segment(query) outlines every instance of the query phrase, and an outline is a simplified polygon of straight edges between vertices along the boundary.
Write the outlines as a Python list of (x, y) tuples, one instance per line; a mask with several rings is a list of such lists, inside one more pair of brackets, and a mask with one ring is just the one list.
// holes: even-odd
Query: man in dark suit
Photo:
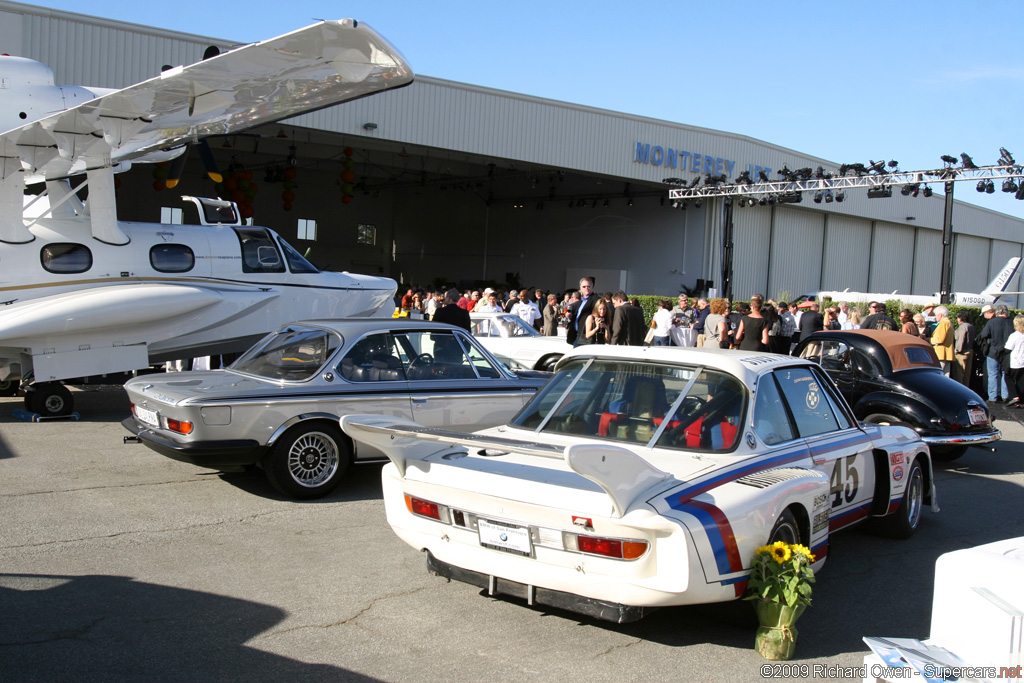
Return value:
[(812, 306), (801, 315), (799, 325), (801, 342), (812, 334), (823, 329), (824, 325), (824, 320), (822, 315), (819, 311), (820, 309), (819, 304), (815, 302)]
[(581, 301), (577, 304), (572, 304), (569, 309), (570, 317), (567, 331), (566, 342), (575, 346), (589, 343), (584, 334), (586, 317), (589, 316), (598, 297), (593, 291), (594, 283), (593, 279), (589, 277), (583, 277), (579, 282)]
[(626, 294), (621, 290), (612, 295), (612, 302), (614, 307), (611, 332), (611, 344), (617, 345), (643, 346), (646, 333), (645, 321), (643, 311), (637, 307), (633, 306), (628, 302)]
[(471, 333), (471, 319), (468, 311), (457, 305), (461, 295), (456, 289), (450, 289), (445, 295), (443, 306), (437, 309), (432, 321), (446, 323), (461, 327)]

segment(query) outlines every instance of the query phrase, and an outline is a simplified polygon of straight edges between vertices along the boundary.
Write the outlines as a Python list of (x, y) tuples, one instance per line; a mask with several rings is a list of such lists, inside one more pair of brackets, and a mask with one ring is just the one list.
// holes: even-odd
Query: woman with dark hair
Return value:
[(770, 301), (761, 308), (762, 315), (765, 319), (765, 324), (768, 331), (768, 351), (773, 353), (788, 354), (789, 346), (789, 339), (782, 340), (782, 321), (774, 305)]
[(900, 311), (899, 317), (901, 325), (901, 332), (916, 336), (920, 336), (918, 328), (913, 319), (913, 314), (910, 309), (905, 308)]
[(761, 351), (768, 350), (769, 332), (766, 320), (762, 314), (763, 298), (760, 294), (755, 294), (750, 300), (750, 313), (744, 316), (740, 322), (736, 334), (736, 341), (740, 350)]

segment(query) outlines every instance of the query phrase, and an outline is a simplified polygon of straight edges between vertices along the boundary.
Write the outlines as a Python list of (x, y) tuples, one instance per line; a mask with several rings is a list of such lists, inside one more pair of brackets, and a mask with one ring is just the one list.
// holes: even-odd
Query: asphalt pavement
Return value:
[[(764, 661), (753, 651), (754, 623), (749, 603), (665, 609), (630, 625), (615, 625), (483, 595), (479, 588), (427, 575), (424, 556), (399, 541), (385, 522), (378, 465), (356, 466), (332, 496), (314, 502), (285, 501), (258, 472), (216, 473), (167, 459), (142, 446), (122, 444), (128, 401), (121, 390), (76, 392), (80, 421), (22, 422), (11, 415), (21, 399), (0, 398), (0, 680), (5, 681), (552, 681), (762, 681)], [(920, 529), (909, 541), (886, 540), (856, 529), (833, 536), (828, 564), (818, 577), (812, 606), (800, 620), (795, 663), (810, 665), (813, 680), (851, 680), (867, 652), (862, 636), (929, 637), (934, 561), (945, 552), (1024, 535), (1024, 427), (1014, 419), (1019, 411), (999, 409), (1004, 438), (993, 452), (976, 449), (936, 472), (940, 513), (926, 509)]]

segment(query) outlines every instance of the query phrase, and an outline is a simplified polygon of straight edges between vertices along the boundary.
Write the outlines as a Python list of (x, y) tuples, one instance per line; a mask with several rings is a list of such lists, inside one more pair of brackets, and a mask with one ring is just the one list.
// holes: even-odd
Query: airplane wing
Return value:
[(400, 53), (370, 27), (351, 19), (322, 22), (266, 41), (250, 44), (188, 66), (171, 69), (151, 79), (0, 134), (0, 180), (24, 169), (26, 182), (56, 179), (133, 160), (158, 151), (179, 147), (209, 135), (231, 133), (411, 83), (414, 74)]

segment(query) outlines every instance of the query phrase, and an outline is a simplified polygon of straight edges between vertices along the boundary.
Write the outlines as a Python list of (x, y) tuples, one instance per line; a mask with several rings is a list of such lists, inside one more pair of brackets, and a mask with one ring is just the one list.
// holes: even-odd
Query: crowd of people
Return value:
[(565, 337), (570, 344), (624, 344), (643, 345), (646, 331), (644, 314), (636, 298), (630, 300), (622, 291), (601, 295), (595, 294), (593, 279), (583, 278), (578, 289), (557, 294), (539, 289), (526, 289), (503, 291), (493, 289), (432, 291), (413, 286), (408, 287), (396, 304), (400, 314), (451, 323), (470, 330), (470, 312), (502, 312), (516, 315), (543, 335)]
[(816, 302), (776, 302), (756, 293), (748, 302), (731, 303), (723, 298), (694, 298), (681, 293), (675, 303), (667, 299), (659, 301), (649, 324), (636, 298), (631, 299), (623, 292), (595, 293), (593, 278), (581, 278), (578, 289), (557, 293), (536, 289), (501, 291), (493, 289), (432, 291), (413, 286), (396, 303), (402, 312), (470, 329), (470, 312), (506, 312), (517, 316), (546, 336), (562, 336), (573, 346), (589, 344), (691, 346), (789, 353), (800, 341), (816, 331), (862, 329), (899, 331), (930, 342), (945, 374), (967, 386), (972, 378), (975, 349), (986, 359), (988, 401), (1024, 407), (1024, 315), (1009, 320), (1007, 306), (983, 306), (982, 314), (987, 324), (977, 333), (967, 311), (959, 311), (954, 323), (945, 305), (926, 306), (919, 314), (903, 308), (897, 321), (887, 313), (884, 302), (871, 301), (864, 316), (860, 308), (847, 302), (824, 306)]

